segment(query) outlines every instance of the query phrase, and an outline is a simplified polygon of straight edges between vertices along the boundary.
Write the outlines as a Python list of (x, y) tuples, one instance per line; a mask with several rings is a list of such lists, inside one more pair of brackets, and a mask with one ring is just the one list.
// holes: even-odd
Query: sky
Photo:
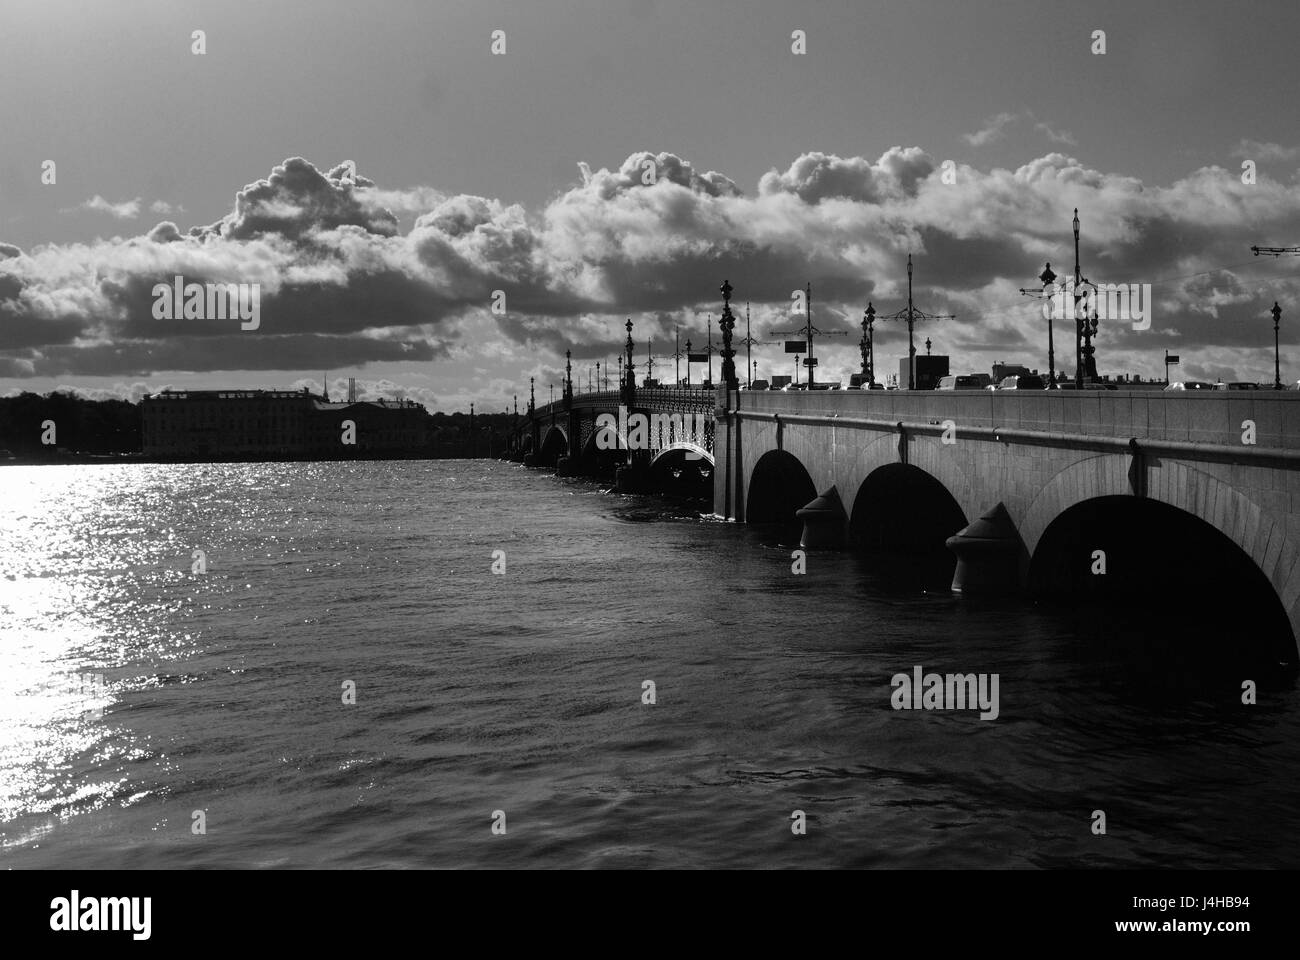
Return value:
[[(658, 377), (671, 378), (676, 334), (698, 349), (721, 310), (720, 283), (730, 281), (743, 335), (747, 304), (757, 340), (777, 341), (804, 321), (792, 315), (791, 291), (812, 283), (814, 325), (847, 334), (818, 341), (819, 379), (846, 378), (859, 367), (859, 322), (869, 302), (882, 317), (906, 306), (906, 258), (914, 257), (916, 306), (954, 318), (917, 325), (917, 347), (949, 355), (953, 372), (985, 372), (999, 360), (1046, 369), (1044, 304), (1023, 296), (1049, 260), (1058, 275), (1073, 273), (1072, 212), (1080, 208), (1082, 273), (1095, 282), (1152, 284), (1148, 326), (1102, 318), (1095, 343), (1100, 373), (1162, 376), (1165, 350), (1182, 356), (1177, 379), (1273, 380), (1272, 303), (1280, 303), (1283, 380), (1300, 380), (1300, 258), (1253, 257), (1251, 245), (1300, 245), (1300, 70), (1293, 52), (1300, 12), (1295, 2), (1089, 2), (1056, 8), (1019, 0), (844, 2), (622, 0), (247, 2), (5, 0), (0, 64), (0, 394), (61, 388), (132, 398), (166, 387), (318, 387), (327, 371), (332, 393), (356, 376), (364, 396), (408, 396), (438, 410), (500, 410), (525, 401), (531, 376), (544, 403), (572, 351), (575, 382), (619, 356), (630, 317), (640, 373), (652, 351)], [(185, 282), (257, 284), (260, 314), (256, 330), (226, 318), (158, 317), (156, 284)], [(908, 352), (904, 324), (876, 324), (877, 377), (884, 378)], [(754, 347), (760, 376), (794, 372), (780, 345)], [(1073, 371), (1072, 334), (1056, 322), (1057, 368)]]

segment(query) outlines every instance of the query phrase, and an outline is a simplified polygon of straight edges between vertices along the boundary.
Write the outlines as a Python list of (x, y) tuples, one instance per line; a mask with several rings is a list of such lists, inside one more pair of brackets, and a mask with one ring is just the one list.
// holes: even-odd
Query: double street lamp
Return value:
[(1047, 389), (1058, 389), (1055, 371), (1054, 350), (1054, 332), (1051, 305), (1056, 296), (1055, 283), (1057, 276), (1050, 268), (1050, 263), (1046, 263), (1045, 268), (1038, 278), (1043, 288), (1041, 297), (1021, 287), (1020, 294), (1035, 299), (1043, 299), (1046, 303), (1046, 317), (1048, 321), (1048, 375)]

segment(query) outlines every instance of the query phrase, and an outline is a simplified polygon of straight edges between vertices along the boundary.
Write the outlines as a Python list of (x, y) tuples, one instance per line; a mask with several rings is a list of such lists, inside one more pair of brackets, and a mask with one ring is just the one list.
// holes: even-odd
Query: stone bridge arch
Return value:
[[(906, 461), (895, 459), (878, 465), (866, 475), (853, 493), (853, 503), (848, 515), (850, 543), (861, 548), (884, 548), (918, 554), (945, 553), (945, 540), (967, 525), (973, 516), (950, 485), (954, 479), (961, 481), (961, 475), (946, 470), (947, 482), (910, 459)], [(934, 470), (937, 462), (930, 462), (925, 465)]]
[(711, 469), (716, 464), (712, 453), (698, 444), (689, 442), (676, 442), (654, 452), (651, 462), (652, 468), (666, 458), (682, 453), (687, 454), (693, 453), (697, 456), (693, 458), (687, 458), (689, 462), (707, 463)]
[[(598, 455), (604, 456), (626, 458), (629, 452), (627, 437), (616, 429), (600, 428), (593, 427), (587, 434), (583, 442), (581, 455), (583, 460), (588, 460)], [(598, 447), (598, 438), (607, 431), (617, 438), (617, 447), (602, 449)]]
[(939, 436), (917, 436), (909, 439), (906, 462), (910, 465), (918, 468), (942, 484), (965, 515), (968, 523), (996, 504), (996, 498), (990, 502), (983, 502), (990, 497), (981, 495), (972, 478), (971, 472), (966, 469), (966, 459), (971, 448), (967, 445), (944, 444)]
[[(1225, 479), (1183, 461), (1164, 459), (1149, 464), (1146, 498), (1172, 507), (1208, 524), (1237, 546), (1270, 583), (1289, 620), (1293, 638), (1300, 638), (1300, 576), (1295, 539), (1288, 534), (1287, 517), (1274, 515)], [(1072, 463), (1055, 474), (1042, 488), (1017, 523), (1031, 561), (1050, 524), (1073, 507), (1104, 497), (1134, 497), (1129, 474), (1131, 457), (1126, 454), (1101, 454)]]
[(745, 481), (745, 518), (752, 523), (792, 525), (795, 521), (795, 512), (817, 496), (816, 480), (802, 460), (796, 455), (781, 447), (772, 447), (757, 457)]
[(557, 424), (549, 424), (541, 433), (542, 439), (538, 454), (542, 462), (552, 466), (558, 458), (569, 454), (571, 449), (567, 432)]
[(897, 432), (866, 431), (850, 427), (835, 428), (831, 444), (819, 443), (813, 430), (800, 425), (777, 423), (773, 425), (764, 424), (750, 434), (752, 446), (747, 450), (748, 472), (741, 478), (746, 497), (759, 463), (771, 451), (788, 453), (804, 467), (819, 495), (832, 485), (837, 487), (847, 515), (852, 517), (867, 479), (880, 468), (893, 464), (908, 464), (928, 475), (944, 487), (968, 519), (974, 519), (997, 502), (982, 503), (981, 493), (963, 456), (963, 448), (943, 443), (938, 436), (908, 435), (900, 448), (900, 438)]

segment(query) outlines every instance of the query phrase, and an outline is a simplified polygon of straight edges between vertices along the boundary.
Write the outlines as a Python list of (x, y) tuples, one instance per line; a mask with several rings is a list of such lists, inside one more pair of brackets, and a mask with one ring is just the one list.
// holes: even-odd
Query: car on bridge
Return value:
[(1209, 390), (1215, 389), (1213, 385), (1207, 382), (1199, 381), (1184, 381), (1180, 382), (1172, 382), (1163, 389), (1166, 391)]
[(756, 379), (751, 382), (747, 389), (751, 391), (767, 391), (769, 388), (769, 384), (767, 380), (758, 380)]
[(873, 381), (868, 382), (866, 375), (860, 373), (850, 374), (850, 379), (848, 384), (844, 389), (879, 390), (884, 390), (884, 386)]
[(997, 389), (1002, 390), (1041, 390), (1046, 388), (1041, 376), (1030, 374), (1008, 375), (998, 384)]
[(808, 389), (806, 382), (795, 383), (791, 382), (780, 388), (784, 391), (802, 391)]
[(935, 389), (940, 391), (949, 390), (982, 390), (986, 386), (981, 381), (978, 375), (949, 375), (941, 378)]

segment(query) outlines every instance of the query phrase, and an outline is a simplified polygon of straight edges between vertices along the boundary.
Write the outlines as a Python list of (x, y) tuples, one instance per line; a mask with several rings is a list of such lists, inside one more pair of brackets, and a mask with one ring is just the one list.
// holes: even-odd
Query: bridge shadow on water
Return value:
[(1130, 497), (1107, 497), (1086, 501), (1064, 512), (1046, 530), (1030, 563), (1029, 588), (1033, 595), (1071, 621), (1079, 655), (1119, 683), (1151, 696), (1178, 699), (1190, 696), (1240, 697), (1246, 679), (1266, 690), (1295, 683), (1297, 657), (1296, 642), (1286, 612), (1268, 579), (1237, 545), (1208, 523), (1161, 502)]

